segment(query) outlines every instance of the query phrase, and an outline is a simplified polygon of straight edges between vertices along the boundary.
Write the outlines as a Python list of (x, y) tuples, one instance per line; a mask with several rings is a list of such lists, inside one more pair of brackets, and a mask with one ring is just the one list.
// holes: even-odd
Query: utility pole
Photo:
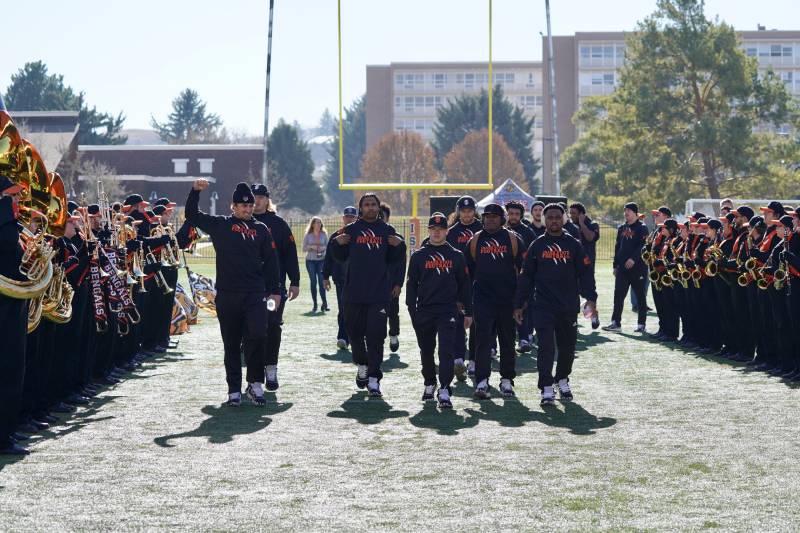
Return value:
[(549, 87), (551, 103), (552, 133), (552, 166), (554, 178), (554, 195), (561, 195), (559, 160), (558, 138), (557, 129), (557, 116), (555, 86), (555, 77), (553, 57), (553, 43), (550, 18), (550, 4), (549, 0), (545, 0), (546, 10), (546, 17), (548, 40)]
[(265, 107), (264, 112), (263, 147), (262, 183), (268, 187), (268, 153), (267, 144), (269, 129), (268, 131), (269, 108), (270, 86), (271, 62), (272, 34), (273, 22), (274, 0), (270, 0), (269, 7), (268, 38), (266, 77)]

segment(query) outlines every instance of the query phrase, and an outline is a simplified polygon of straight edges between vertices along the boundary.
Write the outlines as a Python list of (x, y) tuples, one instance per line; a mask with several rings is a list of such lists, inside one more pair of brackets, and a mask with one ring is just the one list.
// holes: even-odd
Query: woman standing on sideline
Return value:
[(317, 286), (319, 289), (319, 293), (322, 304), (322, 312), (329, 311), (326, 297), (326, 293), (323, 282), (323, 268), (326, 248), (328, 243), (328, 237), (321, 219), (318, 217), (312, 217), (309, 223), (303, 242), (303, 251), (306, 252), (306, 266), (310, 281), (311, 294), (313, 301), (313, 312), (317, 312)]

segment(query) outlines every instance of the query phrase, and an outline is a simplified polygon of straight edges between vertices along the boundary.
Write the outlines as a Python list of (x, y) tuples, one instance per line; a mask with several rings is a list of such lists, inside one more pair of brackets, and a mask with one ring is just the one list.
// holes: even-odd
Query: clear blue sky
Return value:
[[(26, 61), (41, 59), (75, 89), (85, 91), (89, 102), (104, 111), (125, 112), (127, 128), (147, 128), (151, 114), (161, 120), (169, 113), (171, 99), (188, 86), (198, 91), (229, 128), (258, 133), (262, 130), (268, 0), (28, 0), (15, 16), (7, 7), (3, 29), (5, 45), (0, 60), (0, 87), (5, 89), (11, 77)], [(402, 61), (463, 61), (487, 58), (487, 0), (343, 0), (343, 64), (345, 105), (365, 91), (365, 65)], [(272, 125), (281, 117), (307, 125), (314, 125), (325, 107), (337, 112), (336, 0), (276, 0), (270, 121)], [(586, 31), (632, 30), (638, 21), (654, 10), (654, 0), (552, 0), (552, 22), (554, 35)], [(540, 31), (545, 33), (544, 0), (494, 0), (494, 60), (538, 60), (541, 56)], [(740, 29), (755, 30), (757, 23), (784, 30), (800, 29), (800, 11), (796, 0), (707, 0), (707, 11)]]

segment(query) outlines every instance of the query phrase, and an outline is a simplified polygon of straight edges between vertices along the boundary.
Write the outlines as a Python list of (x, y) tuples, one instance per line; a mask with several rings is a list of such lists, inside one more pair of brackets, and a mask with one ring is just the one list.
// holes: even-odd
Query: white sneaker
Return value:
[(489, 391), (488, 380), (484, 379), (477, 385), (473, 395), (475, 399), (483, 400), (491, 398)]
[(467, 373), (469, 377), (474, 378), (475, 376), (475, 361), (473, 360), (469, 360), (467, 364)]
[(369, 395), (375, 397), (381, 397), (382, 393), (380, 389), (380, 385), (377, 378), (373, 377), (370, 377), (368, 383), (367, 387), (369, 392)]
[(340, 349), (346, 349), (348, 344), (346, 340), (344, 339), (338, 339), (337, 342), (337, 348)]
[(554, 405), (555, 401), (554, 392), (552, 386), (545, 386), (541, 394), (540, 405), (545, 406)]
[(254, 404), (259, 405), (265, 405), (266, 403), (264, 396), (264, 393), (261, 382), (255, 382), (253, 383), (249, 383), (246, 392), (247, 395)]
[(268, 391), (276, 391), (279, 387), (277, 375), (277, 365), (266, 365), (266, 386)]
[(396, 353), (399, 348), (400, 343), (399, 342), (399, 338), (397, 335), (394, 335), (390, 336), (390, 350), (393, 354), (395, 351)]
[(569, 401), (573, 400), (573, 394), (572, 394), (569, 382), (567, 379), (562, 379), (558, 381), (559, 394), (562, 401)]
[(620, 332), (621, 330), (621, 326), (618, 322), (614, 321), (612, 321), (609, 325), (602, 327), (602, 330), (612, 332)]
[(241, 405), (241, 392), (236, 392), (234, 393), (229, 393), (227, 401), (226, 400), (225, 405), (230, 406), (236, 407)]
[(434, 399), (434, 394), (436, 389), (435, 385), (427, 385), (429, 386), (425, 386), (424, 391), (422, 397), (422, 401), (429, 401)]
[(500, 382), (500, 391), (504, 397), (511, 397), (515, 396), (514, 389), (513, 391), (513, 386), (510, 379), (504, 378)]
[(364, 389), (367, 385), (367, 365), (358, 365), (357, 372), (356, 380), (356, 384), (359, 389)]
[(466, 378), (467, 369), (465, 364), (463, 358), (458, 358), (454, 360), (454, 373), (458, 381), (464, 381)]
[(452, 403), (449, 392), (448, 388), (440, 388), (438, 392), (438, 404), (441, 409), (447, 409), (452, 408)]
[(645, 333), (646, 331), (646, 326), (643, 324), (638, 324), (634, 331), (636, 333)]

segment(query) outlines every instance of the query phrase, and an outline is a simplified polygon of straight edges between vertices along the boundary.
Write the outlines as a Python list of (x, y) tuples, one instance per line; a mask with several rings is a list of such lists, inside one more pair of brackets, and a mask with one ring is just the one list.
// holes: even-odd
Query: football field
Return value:
[[(222, 345), (216, 319), (201, 312), (200, 322), (181, 338), (178, 349), (146, 362), (142, 368), (51, 429), (31, 438), (33, 454), (21, 460), (0, 459), (0, 531), (78, 530), (371, 530), (435, 531), (554, 530), (745, 530), (796, 531), (800, 526), (800, 390), (781, 381), (717, 358), (701, 357), (633, 335), (635, 316), (626, 309), (621, 335), (591, 330), (587, 321), (580, 318), (579, 355), (572, 378), (575, 401), (543, 410), (539, 405), (535, 353), (518, 356), (517, 399), (472, 400), (470, 386), (460, 382), (455, 390), (453, 411), (440, 412), (433, 401), (423, 405), (418, 349), (405, 309), (401, 306), (401, 347), (397, 354), (385, 354), (384, 399), (370, 399), (355, 387), (350, 353), (335, 350), (336, 313), (312, 315), (308, 283), (303, 277), (301, 297), (287, 306), (277, 394), (268, 393), (265, 409), (246, 402), (239, 408), (226, 408)], [(601, 323), (609, 322), (613, 286), (609, 263), (598, 264)], [(196, 268), (213, 276), (212, 264)], [(653, 314), (647, 329), (657, 328)]]

